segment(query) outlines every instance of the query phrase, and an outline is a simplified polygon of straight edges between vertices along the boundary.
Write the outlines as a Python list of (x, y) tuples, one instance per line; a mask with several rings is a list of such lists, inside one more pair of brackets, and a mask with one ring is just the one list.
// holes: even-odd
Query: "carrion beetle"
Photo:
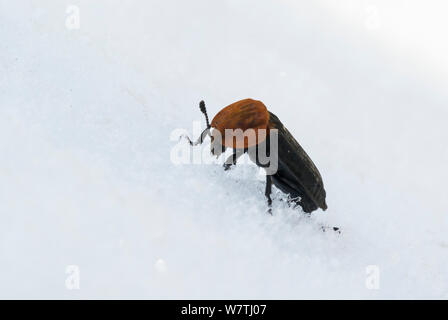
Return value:
[[(285, 127), (275, 114), (267, 110), (266, 106), (260, 101), (249, 99), (245, 99), (236, 102), (222, 109), (212, 120), (210, 125), (204, 101), (200, 101), (200, 110), (205, 115), (207, 126), (197, 141), (193, 142), (187, 137), (190, 144), (195, 145), (201, 144), (207, 136), (211, 136), (211, 151), (213, 155), (218, 156), (225, 152), (226, 148), (233, 148), (233, 154), (224, 162), (224, 169), (228, 170), (231, 166), (236, 164), (238, 157), (247, 152), (251, 160), (261, 167), (266, 168), (266, 186), (265, 193), (270, 211), (271, 203), (271, 188), (273, 184), (288, 196), (288, 203), (295, 205), (299, 205), (305, 213), (311, 213), (319, 208), (327, 210), (326, 193), (321, 175), (313, 162), (297, 141)], [(262, 161), (260, 154), (260, 148), (265, 151), (269, 162)], [(255, 134), (255, 138), (250, 139), (251, 135), (245, 135), (250, 131)], [(271, 166), (273, 162), (277, 162), (275, 166)], [(227, 135), (228, 130), (233, 134)]]

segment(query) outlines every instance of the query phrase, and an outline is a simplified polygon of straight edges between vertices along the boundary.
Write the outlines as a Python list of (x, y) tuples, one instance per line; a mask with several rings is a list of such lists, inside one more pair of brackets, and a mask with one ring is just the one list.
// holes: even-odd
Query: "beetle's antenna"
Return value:
[(181, 135), (179, 139), (180, 139), (183, 137), (185, 137), (191, 146), (195, 146), (202, 143), (207, 135), (210, 135), (210, 129), (211, 127), (209, 123), (209, 119), (207, 113), (205, 105), (205, 102), (202, 100), (199, 105), (201, 112), (205, 115), (207, 127), (201, 134), (199, 138), (194, 142), (186, 135)]
[(207, 127), (209, 129), (211, 127), (209, 123), (209, 120), (208, 115), (206, 109), (205, 102), (202, 100), (199, 105), (200, 107), (201, 112), (205, 115)]

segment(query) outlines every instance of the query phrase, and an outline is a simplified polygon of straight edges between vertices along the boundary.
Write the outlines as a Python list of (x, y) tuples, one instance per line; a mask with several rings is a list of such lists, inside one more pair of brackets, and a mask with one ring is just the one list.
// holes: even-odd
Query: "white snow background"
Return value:
[[(448, 58), (446, 1), (388, 0), (366, 1), (232, 0), (220, 1), (16, 0), (0, 0), (0, 298), (192, 298), (347, 299), (448, 298), (448, 211), (447, 180)], [(194, 120), (205, 124), (197, 104), (204, 98), (211, 117), (228, 104), (247, 97), (261, 100), (278, 116), (312, 158), (324, 178), (329, 210), (314, 213), (310, 220), (285, 205), (277, 191), (274, 196), (274, 216), (267, 216), (263, 177), (255, 166), (243, 163), (226, 173), (219, 164), (174, 164), (169, 155), (178, 142), (169, 138), (175, 129), (186, 129), (191, 137)], [(366, 268), (372, 264), (379, 269), (379, 289), (369, 289)], [(80, 29), (66, 28), (70, 4), (79, 8)], [(79, 289), (66, 287), (69, 265), (79, 266)], [(342, 226), (343, 235), (319, 232), (319, 224)]]

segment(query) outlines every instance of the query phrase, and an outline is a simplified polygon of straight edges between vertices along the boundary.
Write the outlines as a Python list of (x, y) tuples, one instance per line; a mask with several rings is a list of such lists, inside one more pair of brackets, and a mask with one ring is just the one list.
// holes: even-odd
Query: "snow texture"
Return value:
[[(305, 1), (243, 0), (139, 1), (98, 0), (54, 1), (0, 0), (0, 263), (0, 298), (252, 298), (283, 299), (346, 298), (351, 299), (448, 298), (448, 199), (444, 185), (447, 180), (448, 52), (445, 33), (448, 23), (444, 16), (448, 5), (441, 1)], [(274, 188), (273, 217), (266, 214), (263, 174), (245, 159), (235, 168), (225, 173), (221, 164), (174, 164), (171, 158), (172, 149), (179, 145), (175, 133), (182, 128), (192, 136), (193, 120), (205, 124), (197, 104), (204, 98), (211, 117), (228, 104), (247, 97), (261, 100), (276, 114), (314, 160), (324, 179), (329, 210), (315, 212), (310, 219), (285, 204), (283, 195)], [(71, 265), (79, 268), (78, 289), (66, 285), (71, 276)], [(341, 226), (343, 235), (318, 230), (321, 225)], [(375, 288), (371, 288), (371, 266), (379, 272)], [(71, 5), (79, 9), (79, 29), (71, 19), (76, 12)], [(208, 143), (198, 149), (207, 154)]]

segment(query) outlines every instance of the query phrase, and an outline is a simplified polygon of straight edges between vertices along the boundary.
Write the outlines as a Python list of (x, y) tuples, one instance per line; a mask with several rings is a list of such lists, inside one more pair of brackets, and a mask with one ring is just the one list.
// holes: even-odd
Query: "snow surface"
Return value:
[[(447, 173), (448, 62), (446, 4), (442, 1), (276, 1), (205, 1), (134, 1), (102, 0), (50, 1), (0, 0), (0, 291), (0, 298), (271, 298), (354, 298), (448, 298), (448, 199), (445, 188)], [(310, 155), (323, 175), (329, 209), (306, 218), (280, 201), (284, 197), (276, 191), (273, 217), (266, 214), (264, 179), (256, 167), (244, 161), (230, 172), (224, 172), (220, 164), (174, 164), (169, 156), (178, 139), (172, 139), (173, 131), (184, 128), (191, 136), (194, 120), (204, 122), (197, 103), (204, 98), (211, 116), (230, 103), (248, 97), (262, 100), (283, 122)], [(80, 8), (80, 29), (66, 29), (67, 8), (70, 4)], [(67, 266), (80, 267), (79, 290), (66, 288)], [(366, 267), (376, 265), (380, 273), (379, 290), (368, 289)], [(319, 224), (342, 226), (343, 235), (319, 232)]]

